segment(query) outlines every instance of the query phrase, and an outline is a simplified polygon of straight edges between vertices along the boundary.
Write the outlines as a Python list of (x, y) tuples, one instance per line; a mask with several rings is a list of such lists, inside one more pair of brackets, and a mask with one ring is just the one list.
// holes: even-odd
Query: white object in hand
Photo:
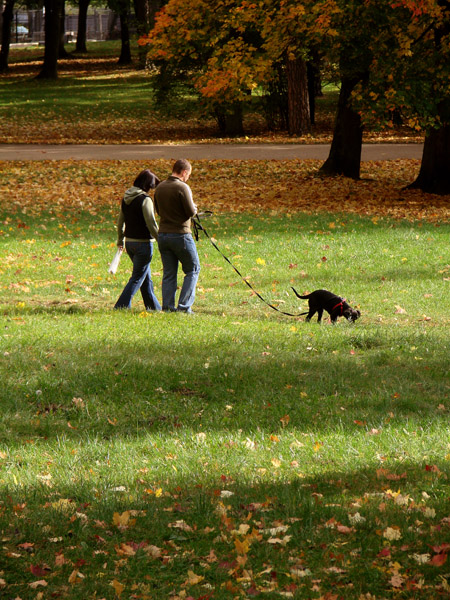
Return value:
[(118, 249), (111, 262), (108, 269), (108, 273), (115, 274), (119, 265), (122, 253), (122, 249)]

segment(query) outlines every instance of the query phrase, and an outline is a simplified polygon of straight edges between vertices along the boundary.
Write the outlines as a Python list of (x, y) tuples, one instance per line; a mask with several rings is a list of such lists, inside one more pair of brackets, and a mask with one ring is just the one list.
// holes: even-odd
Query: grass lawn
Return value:
[[(215, 211), (204, 223), (221, 248), (263, 296), (287, 312), (305, 311), (307, 305), (293, 296), (291, 285), (300, 292), (325, 287), (343, 296), (363, 314), (355, 324), (305, 323), (303, 319), (285, 317), (262, 304), (204, 237), (197, 243), (202, 266), (194, 316), (145, 313), (137, 295), (130, 313), (110, 310), (129, 276), (128, 258), (124, 256), (115, 277), (106, 272), (114, 250), (118, 198), (142, 164), (129, 162), (49, 162), (0, 164), (0, 189), (6, 201), (0, 209), (1, 420), (0, 427), (0, 589), (2, 597), (27, 599), (184, 599), (278, 598), (375, 600), (448, 597), (450, 588), (449, 543), (450, 535), (449, 326), (448, 199), (399, 190), (413, 175), (419, 164), (400, 160), (393, 166), (365, 163), (362, 182), (316, 179), (317, 162), (195, 162), (191, 186), (201, 208)], [(161, 265), (157, 250), (152, 265), (156, 290), (160, 297)], [(151, 165), (163, 177), (170, 168), (166, 160)]]

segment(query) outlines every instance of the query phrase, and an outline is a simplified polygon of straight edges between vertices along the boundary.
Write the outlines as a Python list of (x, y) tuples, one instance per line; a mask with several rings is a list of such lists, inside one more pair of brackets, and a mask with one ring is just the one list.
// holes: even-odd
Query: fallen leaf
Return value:
[(28, 584), (30, 588), (35, 589), (39, 587), (46, 587), (48, 584), (48, 582), (44, 580), (40, 580)]
[(430, 563), (431, 564), (438, 567), (442, 566), (446, 563), (447, 559), (447, 554), (445, 553), (439, 553), (441, 554), (437, 554), (431, 558)]

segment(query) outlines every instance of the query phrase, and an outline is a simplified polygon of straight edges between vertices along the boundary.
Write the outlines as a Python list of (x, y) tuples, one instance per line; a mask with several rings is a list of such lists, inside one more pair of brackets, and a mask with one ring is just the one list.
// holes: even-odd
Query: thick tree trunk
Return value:
[(2, 15), (2, 38), (0, 54), (0, 72), (6, 72), (8, 69), (8, 61), (11, 39), (11, 26), (13, 19), (13, 12), (15, 0), (7, 0)]
[(450, 194), (450, 125), (444, 125), (440, 129), (434, 130), (426, 135), (420, 171), (416, 180), (408, 187), (415, 189), (419, 189), (425, 192), (439, 194)]
[(288, 89), (288, 131), (289, 135), (300, 135), (309, 132), (311, 127), (308, 96), (307, 71), (306, 62), (300, 58), (286, 61), (286, 66)]
[(120, 19), (121, 31), (121, 53), (118, 62), (119, 65), (129, 65), (132, 61), (131, 55), (130, 40), (129, 29), (128, 12), (124, 11), (119, 14)]
[(59, 44), (60, 40), (60, 19), (62, 7), (61, 0), (45, 0), (45, 44), (44, 61), (40, 72), (37, 78), (44, 79), (57, 79), (58, 75), (57, 68)]
[[(134, 0), (134, 6), (136, 21), (136, 30), (139, 38), (140, 37), (146, 34), (150, 31), (150, 9), (149, 0)], [(146, 46), (139, 46), (138, 53), (138, 61), (139, 67), (144, 68), (146, 61), (147, 50)]]
[(79, 0), (79, 6), (78, 25), (76, 45), (75, 52), (80, 53), (86, 53), (87, 51), (86, 41), (87, 37), (87, 16), (90, 0)]
[[(155, 15), (162, 7), (166, 0), (133, 0), (136, 22), (136, 30), (139, 37), (148, 33), (153, 27), (155, 23)], [(141, 68), (145, 68), (147, 51), (146, 46), (139, 46), (138, 53), (138, 61)]]
[(360, 115), (352, 109), (349, 103), (350, 97), (353, 90), (361, 78), (343, 78), (339, 97), (337, 113), (331, 148), (328, 158), (319, 171), (326, 175), (343, 175), (355, 179), (359, 179), (362, 143), (362, 127)]
[[(440, 194), (450, 194), (450, 100), (443, 100), (438, 107), (438, 116), (442, 124), (440, 128), (429, 131), (426, 136), (424, 146), (420, 171), (417, 180), (407, 187), (419, 189), (426, 192)], [(442, 43), (450, 34), (450, 23), (447, 18), (434, 32), (437, 62), (436, 66), (437, 70), (446, 55), (443, 51)], [(450, 2), (446, 0), (440, 0), (438, 4), (450, 14)]]
[(221, 134), (232, 136), (232, 137), (244, 135), (242, 103), (234, 103), (228, 110), (218, 109), (215, 110), (215, 114)]
[(60, 25), (59, 45), (58, 54), (58, 58), (67, 58), (71, 55), (66, 51), (65, 46), (65, 0), (62, 0), (61, 4)]

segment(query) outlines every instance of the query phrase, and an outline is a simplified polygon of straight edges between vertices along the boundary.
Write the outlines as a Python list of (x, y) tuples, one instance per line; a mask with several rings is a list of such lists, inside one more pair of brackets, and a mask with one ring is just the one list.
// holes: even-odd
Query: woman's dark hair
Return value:
[(160, 182), (159, 178), (155, 175), (148, 169), (144, 170), (138, 175), (133, 184), (134, 186), (139, 188), (146, 192), (147, 192), (151, 189), (155, 189)]

